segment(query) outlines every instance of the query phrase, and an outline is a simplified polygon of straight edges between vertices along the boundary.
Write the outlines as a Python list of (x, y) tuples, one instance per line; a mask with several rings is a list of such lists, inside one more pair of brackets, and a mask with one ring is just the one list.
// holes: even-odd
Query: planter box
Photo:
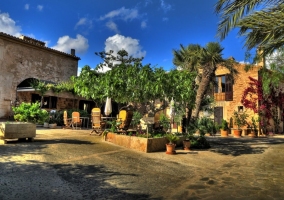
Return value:
[[(104, 141), (110, 142), (117, 145), (132, 149), (139, 151), (148, 153), (150, 152), (154, 152), (166, 150), (166, 143), (168, 142), (166, 138), (144, 138), (140, 137), (123, 135), (112, 133), (108, 133), (104, 139), (106, 140)], [(184, 139), (182, 136), (178, 142), (177, 141), (177, 146), (181, 146)]]
[(9, 123), (4, 123), (0, 124), (0, 136), (2, 140), (10, 139), (29, 138), (29, 140), (33, 140), (33, 139), (36, 135), (36, 125), (32, 123), (22, 122), (7, 122)]

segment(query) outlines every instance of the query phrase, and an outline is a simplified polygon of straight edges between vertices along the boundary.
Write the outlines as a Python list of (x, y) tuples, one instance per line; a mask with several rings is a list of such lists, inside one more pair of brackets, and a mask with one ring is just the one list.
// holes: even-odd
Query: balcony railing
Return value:
[(233, 99), (233, 92), (225, 92), (223, 93), (214, 93), (214, 97), (215, 101), (232, 101)]

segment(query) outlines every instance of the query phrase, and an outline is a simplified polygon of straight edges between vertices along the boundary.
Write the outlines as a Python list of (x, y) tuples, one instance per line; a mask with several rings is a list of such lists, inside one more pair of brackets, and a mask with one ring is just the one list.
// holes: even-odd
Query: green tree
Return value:
[(223, 40), (233, 28), (239, 28), (239, 36), (245, 36), (245, 46), (249, 49), (261, 47), (265, 56), (271, 53), (275, 50), (284, 45), (283, 35), (284, 25), (284, 21), (282, 20), (284, 16), (283, 12), (284, 10), (283, 0), (219, 0), (215, 6), (215, 12), (220, 14), (221, 21), (218, 26), (218, 36)]
[[(231, 59), (226, 60), (222, 58), (222, 53), (223, 49), (218, 42), (210, 42), (203, 48), (198, 45), (190, 45), (185, 48), (181, 45), (181, 50), (173, 50), (174, 57), (173, 62), (176, 66), (180, 66), (181, 68), (190, 72), (196, 72), (201, 71), (199, 84), (198, 85), (196, 97), (195, 102), (195, 108), (192, 116), (196, 118), (198, 117), (204, 97), (209, 89), (210, 89), (210, 85), (213, 81), (215, 76), (215, 72), (218, 65), (222, 65), (228, 69), (233, 77), (238, 73), (233, 67), (234, 61)], [(193, 107), (189, 107), (188, 119), (190, 119), (190, 112)], [(194, 88), (195, 84), (193, 82), (190, 88)]]
[[(154, 113), (162, 109), (166, 108), (168, 104), (167, 100), (173, 97), (177, 101), (179, 101), (181, 105), (187, 104), (194, 105), (195, 91), (192, 87), (192, 82), (194, 82), (195, 76), (195, 72), (184, 72), (177, 70), (172, 70), (168, 72), (161, 68), (153, 68), (149, 65), (144, 65), (140, 62), (136, 62), (132, 63), (122, 63), (118, 64), (110, 70), (104, 73), (99, 73), (97, 69), (92, 69), (88, 66), (85, 66), (82, 70), (80, 76), (72, 78), (74, 82), (75, 92), (79, 95), (88, 99), (92, 99), (96, 102), (102, 103), (108, 96), (118, 103), (127, 103), (140, 104), (149, 108), (149, 112)], [(156, 99), (160, 99), (162, 107), (156, 108), (154, 104)]]
[(134, 58), (133, 56), (129, 56), (128, 52), (125, 50), (123, 49), (118, 51), (116, 56), (114, 55), (114, 51), (110, 50), (109, 52), (101, 51), (103, 52), (95, 52), (95, 55), (99, 56), (104, 61), (97, 66), (98, 68), (102, 68), (107, 67), (111, 69), (116, 66), (122, 64), (128, 65), (136, 63), (141, 63), (142, 59), (143, 61), (143, 57), (141, 58)]
[(43, 81), (37, 80), (36, 79), (34, 80), (30, 83), (32, 88), (33, 88), (38, 91), (39, 91), (41, 98), (40, 104), (40, 108), (42, 108), (44, 99), (44, 94), (50, 89), (46, 86), (48, 85)]

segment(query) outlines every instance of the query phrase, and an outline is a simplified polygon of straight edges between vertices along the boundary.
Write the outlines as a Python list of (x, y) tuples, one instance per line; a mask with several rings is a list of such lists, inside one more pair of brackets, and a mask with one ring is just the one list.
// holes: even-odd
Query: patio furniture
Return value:
[(101, 109), (99, 108), (93, 108), (91, 112), (92, 129), (93, 129), (90, 134), (91, 135), (94, 131), (97, 135), (101, 135), (101, 134), (103, 131), (106, 125), (106, 122), (102, 121), (101, 113)]
[(64, 124), (63, 129), (65, 129), (72, 128), (72, 118), (68, 118), (67, 111), (64, 111), (63, 114), (63, 120)]
[(77, 129), (79, 127), (81, 130), (82, 123), (82, 119), (80, 119), (80, 113), (78, 112), (72, 112), (72, 127), (73, 129)]
[(125, 132), (129, 129), (132, 119), (133, 115), (133, 111), (129, 110), (120, 110), (119, 113), (117, 121), (119, 125), (117, 126), (118, 132), (127, 133)]

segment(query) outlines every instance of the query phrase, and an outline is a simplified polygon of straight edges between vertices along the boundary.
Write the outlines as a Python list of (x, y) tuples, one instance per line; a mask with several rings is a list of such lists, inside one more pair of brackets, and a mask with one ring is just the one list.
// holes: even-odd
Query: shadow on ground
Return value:
[[(35, 178), (29, 180), (29, 190), (31, 197), (40, 196), (42, 191), (47, 195), (44, 199), (67, 199), (75, 196), (80, 199), (150, 199), (149, 195), (138, 191), (134, 191), (131, 187), (125, 188), (120, 180), (122, 176), (124, 181), (130, 179), (139, 178), (137, 174), (127, 173), (122, 173), (111, 171), (102, 165), (82, 165), (78, 164), (74, 165), (68, 164), (57, 164), (43, 163), (35, 161), (31, 161), (29, 164), (21, 164), (12, 162), (4, 163), (0, 163), (0, 169), (2, 169), (0, 175), (1, 178), (0, 185), (3, 190), (6, 188), (13, 189), (13, 193), (9, 193), (5, 192), (0, 194), (0, 198), (12, 199), (17, 192), (22, 195), (23, 199), (25, 194), (22, 190), (24, 187), (26, 177), (30, 177), (33, 171), (43, 175), (33, 177)], [(59, 187), (56, 182), (65, 183)], [(9, 175), (9, 180), (5, 181), (5, 176)], [(18, 182), (19, 184), (13, 186), (12, 182)], [(53, 184), (49, 184), (52, 179)], [(116, 187), (119, 185), (123, 187)]]
[(212, 148), (209, 151), (225, 155), (239, 156), (245, 154), (261, 154), (268, 148), (267, 144), (279, 144), (284, 143), (284, 138), (278, 138), (270, 137), (272, 138), (267, 137), (263, 138), (227, 138), (209, 139), (210, 144)]

